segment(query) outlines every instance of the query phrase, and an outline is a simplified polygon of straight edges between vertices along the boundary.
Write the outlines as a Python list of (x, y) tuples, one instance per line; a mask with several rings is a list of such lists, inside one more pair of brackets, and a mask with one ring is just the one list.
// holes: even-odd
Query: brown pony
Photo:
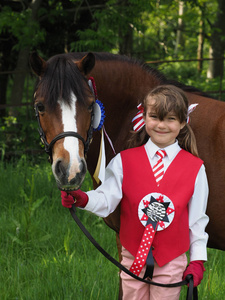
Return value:
[[(183, 89), (186, 93), (190, 103), (199, 103), (196, 109), (191, 115), (190, 124), (196, 136), (199, 153), (205, 164), (208, 178), (210, 191), (207, 210), (210, 220), (207, 230), (209, 237), (208, 247), (225, 250), (225, 224), (224, 220), (225, 208), (225, 195), (224, 191), (225, 173), (225, 161), (224, 157), (225, 145), (225, 103), (209, 98), (195, 88), (186, 86), (176, 82), (169, 81), (162, 74), (143, 63), (123, 56), (101, 53), (76, 53), (56, 55), (46, 62), (35, 53), (33, 53), (30, 60), (31, 66), (40, 79), (36, 89), (35, 98), (36, 112), (41, 129), (41, 136), (45, 143), (45, 147), (51, 158), (53, 172), (59, 189), (63, 190), (78, 189), (82, 183), (87, 169), (93, 176), (98, 159), (100, 139), (100, 134), (97, 130), (93, 134), (93, 140), (90, 145), (92, 131), (93, 105), (95, 98), (88, 84), (88, 79), (91, 75), (95, 80), (99, 100), (104, 104), (106, 117), (104, 125), (117, 153), (124, 149), (129, 133), (132, 128), (131, 121), (137, 111), (137, 106), (142, 100), (148, 91), (159, 84), (173, 84)], [(106, 223), (118, 233), (119, 229), (119, 207), (118, 209), (106, 219)], [(111, 160), (114, 154), (110, 145), (105, 138), (107, 164)], [(98, 186), (93, 178), (94, 187)]]

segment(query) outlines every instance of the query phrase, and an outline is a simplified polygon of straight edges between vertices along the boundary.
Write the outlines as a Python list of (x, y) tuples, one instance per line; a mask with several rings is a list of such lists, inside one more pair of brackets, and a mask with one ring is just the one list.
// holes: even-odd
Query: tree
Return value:
[[(85, 19), (92, 20), (87, 13), (88, 9), (82, 10), (78, 14), (77, 9), (80, 9), (79, 5), (83, 3), (83, 0), (51, 1), (34, 0), (24, 1), (8, 1), (6, 5), (2, 9), (0, 13), (0, 37), (1, 41), (0, 52), (0, 71), (4, 71), (4, 74), (1, 74), (0, 93), (1, 99), (1, 104), (6, 104), (6, 91), (9, 77), (6, 71), (11, 71), (13, 82), (11, 93), (10, 102), (13, 106), (10, 110), (10, 114), (16, 116), (18, 111), (16, 107), (22, 102), (25, 78), (30, 75), (28, 61), (31, 50), (36, 49), (42, 50), (46, 57), (47, 57), (66, 50), (67, 44), (75, 40), (76, 29), (75, 15), (80, 25), (80, 19), (77, 15), (83, 16), (85, 10)], [(78, 28), (85, 28), (82, 23)], [(86, 21), (87, 27), (90, 21)]]
[[(28, 71), (28, 63), (30, 51), (32, 44), (33, 40), (32, 36), (35, 35), (39, 27), (37, 23), (37, 14), (43, 0), (32, 0), (27, 9), (27, 15), (25, 19), (26, 27), (29, 29), (33, 29), (25, 32), (23, 42), (20, 39), (21, 46), (19, 50), (18, 58), (15, 73), (11, 96), (11, 104), (20, 104), (22, 101), (24, 86), (25, 78)], [(12, 108), (10, 114), (15, 116), (17, 111)]]
[[(12, 45), (11, 49), (14, 50), (12, 55), (18, 54), (16, 65), (14, 72), (14, 78), (12, 90), (11, 95), (11, 104), (16, 105), (21, 103), (23, 94), (25, 77), (28, 70), (28, 60), (30, 51), (32, 44), (35, 44), (35, 39), (37, 40), (36, 43), (40, 42), (41, 32), (38, 25), (37, 20), (37, 14), (41, 4), (42, 0), (32, 0), (32, 2), (27, 6), (22, 7), (22, 11), (12, 10), (12, 8), (8, 6), (3, 9), (2, 13), (2, 17), (0, 25), (1, 33), (5, 33), (9, 34), (9, 40), (11, 40)], [(17, 111), (12, 108), (10, 112), (11, 115), (16, 115)], [(0, 91), (3, 92), (3, 89)]]
[(223, 76), (223, 60), (225, 48), (225, 21), (224, 23), (225, 17), (225, 1), (221, 0), (218, 0), (217, 16), (215, 22), (210, 26), (212, 27), (211, 44), (209, 55), (214, 60), (210, 61), (208, 70), (207, 75), (208, 78), (214, 78), (218, 76)]
[[(4, 40), (5, 41), (4, 43), (0, 43), (0, 54), (1, 52), (0, 59), (0, 103), (3, 107), (6, 104), (7, 90), (9, 75), (8, 73), (11, 68), (12, 64), (11, 58), (10, 54), (13, 46), (11, 41), (5, 33), (1, 33), (0, 40)], [(0, 117), (4, 116), (5, 114), (5, 109), (1, 108), (3, 109), (0, 109)]]
[(176, 37), (176, 41), (174, 53), (176, 57), (177, 53), (178, 55), (178, 49), (181, 45), (182, 48), (184, 44), (183, 34), (184, 28), (183, 13), (184, 15), (184, 1), (179, 1), (179, 12), (178, 25)]
[(198, 40), (197, 57), (199, 59), (197, 68), (199, 73), (201, 73), (203, 68), (203, 60), (202, 62), (204, 51), (204, 45), (205, 37), (204, 39), (205, 31), (205, 4), (204, 2), (201, 8), (200, 6), (200, 14), (199, 29)]
[(143, 17), (143, 12), (150, 13), (153, 1), (145, 0), (138, 1), (134, 0), (109, 0), (100, 8), (93, 9), (93, 21), (89, 28), (85, 30), (78, 30), (77, 33), (79, 37), (79, 41), (70, 45), (73, 51), (86, 51), (87, 48), (92, 51), (105, 51), (114, 52), (131, 56), (134, 56), (133, 49), (134, 44), (133, 39), (135, 33), (143, 30), (142, 16)]

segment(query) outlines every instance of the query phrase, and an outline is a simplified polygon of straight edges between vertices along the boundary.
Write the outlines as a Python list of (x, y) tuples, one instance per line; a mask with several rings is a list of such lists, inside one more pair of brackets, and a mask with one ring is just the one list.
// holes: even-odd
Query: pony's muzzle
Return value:
[(85, 175), (87, 171), (87, 167), (86, 162), (84, 159), (80, 159), (79, 164), (73, 164), (69, 163), (67, 164), (64, 160), (59, 158), (56, 162), (53, 162), (52, 167), (53, 173), (55, 177), (59, 189), (64, 190), (75, 190), (79, 189), (85, 177)]

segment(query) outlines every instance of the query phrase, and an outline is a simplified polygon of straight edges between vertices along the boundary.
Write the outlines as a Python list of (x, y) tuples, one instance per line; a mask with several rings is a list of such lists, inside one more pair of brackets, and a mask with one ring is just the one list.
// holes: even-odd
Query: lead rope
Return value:
[(139, 281), (157, 286), (170, 288), (182, 286), (189, 284), (187, 292), (187, 295), (186, 300), (198, 300), (198, 296), (197, 287), (194, 287), (193, 279), (193, 275), (188, 275), (185, 280), (176, 283), (168, 284), (157, 283), (157, 282), (146, 280), (141, 278), (137, 276), (131, 272), (116, 260), (107, 252), (102, 248), (92, 236), (79, 219), (76, 214), (76, 208), (74, 204), (73, 204), (71, 208), (69, 209), (72, 216), (74, 220), (85, 235), (94, 246), (111, 262), (117, 267), (121, 270), (135, 279)]

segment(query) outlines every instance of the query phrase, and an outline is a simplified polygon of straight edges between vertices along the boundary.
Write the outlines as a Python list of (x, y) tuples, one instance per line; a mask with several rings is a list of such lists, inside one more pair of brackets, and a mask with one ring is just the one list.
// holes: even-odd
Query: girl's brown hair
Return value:
[[(144, 99), (143, 104), (144, 110), (143, 115), (146, 116), (147, 107), (149, 98), (152, 98), (156, 101), (153, 107), (156, 114), (160, 120), (163, 120), (168, 113), (171, 112), (175, 113), (180, 122), (183, 123), (187, 121), (188, 113), (188, 100), (184, 92), (180, 89), (172, 85), (162, 85), (155, 88), (148, 93)], [(190, 126), (187, 122), (186, 124), (181, 130), (177, 138), (179, 143), (180, 147), (196, 156), (198, 156), (197, 146), (195, 136)], [(146, 143), (149, 137), (146, 131), (144, 126), (140, 131), (136, 132), (131, 132), (131, 137), (128, 141), (128, 148), (138, 147)]]

